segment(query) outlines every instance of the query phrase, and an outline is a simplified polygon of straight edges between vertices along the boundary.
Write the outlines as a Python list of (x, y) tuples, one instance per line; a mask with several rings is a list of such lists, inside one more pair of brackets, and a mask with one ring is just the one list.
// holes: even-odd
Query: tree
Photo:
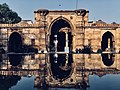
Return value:
[(82, 53), (88, 54), (93, 53), (91, 46), (87, 45), (83, 47), (85, 48), (82, 49)]
[(102, 49), (98, 49), (97, 52), (98, 53), (102, 53)]
[(1, 4), (0, 5), (0, 24), (13, 24), (17, 23), (21, 21), (21, 17), (19, 17), (17, 13), (11, 10), (7, 4), (5, 3)]

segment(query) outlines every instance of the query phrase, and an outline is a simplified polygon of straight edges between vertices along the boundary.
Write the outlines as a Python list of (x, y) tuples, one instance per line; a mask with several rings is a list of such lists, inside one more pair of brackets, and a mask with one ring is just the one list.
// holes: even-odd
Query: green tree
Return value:
[(0, 24), (13, 24), (17, 23), (21, 21), (21, 17), (19, 17), (17, 13), (11, 10), (7, 4), (5, 3), (1, 4), (0, 5)]

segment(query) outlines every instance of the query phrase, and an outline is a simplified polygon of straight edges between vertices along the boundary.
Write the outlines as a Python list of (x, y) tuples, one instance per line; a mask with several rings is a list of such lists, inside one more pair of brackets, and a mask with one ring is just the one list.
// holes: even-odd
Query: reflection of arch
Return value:
[(21, 35), (17, 32), (14, 32), (10, 35), (8, 45), (8, 52), (21, 52), (22, 46), (22, 39)]
[(109, 66), (113, 65), (114, 61), (114, 55), (112, 54), (102, 54), (102, 60), (104, 64), (104, 65)]
[[(50, 26), (50, 40), (49, 45), (50, 43), (49, 47), (50, 45), (50, 51), (55, 50), (53, 49), (54, 47), (54, 42), (55, 38), (54, 35), (57, 35), (58, 44), (56, 45), (58, 46), (57, 49), (59, 51), (64, 51), (65, 46), (66, 42), (66, 37), (65, 32), (59, 32), (62, 28), (66, 28), (66, 27), (70, 29), (71, 31), (69, 32), (68, 33), (68, 42), (69, 40), (68, 45), (68, 47), (71, 48), (72, 46), (72, 34), (71, 30), (72, 32), (73, 27), (71, 23), (66, 19), (62, 17), (58, 17), (60, 18), (55, 19)], [(59, 67), (64, 66), (65, 66), (66, 62), (66, 54), (64, 54), (58, 55), (57, 62), (58, 63), (53, 62), (55, 61), (54, 55), (52, 53), (50, 56), (51, 69), (53, 76), (55, 79), (59, 79), (63, 81), (65, 79), (70, 76), (71, 72), (72, 72), (72, 68), (67, 69), (69, 70), (64, 70)], [(73, 61), (71, 53), (69, 56), (68, 54), (68, 67), (72, 67), (72, 63)]]
[(110, 48), (113, 49), (114, 47), (114, 35), (110, 32), (108, 31), (104, 33), (102, 37), (101, 47), (104, 52), (106, 49), (106, 48)]
[(16, 66), (20, 64), (20, 63), (23, 59), (23, 56), (18, 54), (10, 54), (12, 55), (8, 55), (9, 61), (12, 66)]
[(18, 82), (19, 81), (21, 80), (21, 77), (16, 75), (8, 76), (4, 75), (0, 75), (0, 84), (1, 82), (0, 86), (0, 90), (8, 90), (12, 87), (16, 85)]

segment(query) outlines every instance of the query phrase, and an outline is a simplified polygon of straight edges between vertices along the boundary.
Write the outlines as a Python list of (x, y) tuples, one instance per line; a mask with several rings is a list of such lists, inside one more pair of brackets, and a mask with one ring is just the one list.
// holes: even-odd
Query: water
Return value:
[[(68, 88), (58, 87), (46, 88), (49, 90), (120, 90), (120, 56), (119, 54), (113, 55), (111, 56), (107, 55), (108, 57), (107, 58), (101, 57), (101, 55), (100, 54), (86, 55), (78, 55), (77, 53), (77, 59), (75, 60), (79, 59), (79, 63), (80, 65), (79, 70), (80, 79), (79, 77), (80, 82), (84, 81), (85, 83), (84, 85), (82, 82), (79, 88)], [(44, 69), (44, 55), (41, 56), (37, 54), (35, 55), (29, 55), (20, 57), (21, 61), (20, 61), (18, 57), (15, 59), (15, 56), (13, 60), (16, 60), (15, 62), (11, 61), (13, 62), (11, 63), (8, 57), (5, 56), (7, 55), (3, 55), (2, 58), (0, 65), (0, 90), (44, 90), (44, 89), (39, 87), (35, 87), (35, 80), (38, 76), (43, 78), (44, 72), (43, 73)], [(74, 67), (79, 66), (77, 65), (73, 67), (76, 68)], [(51, 80), (50, 84), (52, 82)], [(39, 81), (42, 79), (38, 80)], [(19, 62), (19, 64), (17, 63)], [(12, 65), (10, 64), (14, 64)], [(43, 59), (40, 59), (41, 58)], [(75, 61), (74, 62), (75, 64)], [(78, 64), (78, 61), (77, 62)], [(73, 80), (74, 82), (74, 79)], [(70, 81), (69, 82), (70, 84)], [(18, 60), (18, 62), (17, 61)]]
[[(114, 74), (108, 74), (110, 75), (106, 75), (102, 77), (100, 77), (96, 75), (90, 75), (89, 78), (90, 82), (89, 80), (90, 84), (90, 87), (85, 90), (120, 90), (120, 75), (118, 74), (112, 75)], [(21, 80), (16, 83), (17, 84), (8, 89), (11, 90), (39, 90), (35, 88), (34, 87), (34, 82), (33, 84), (34, 80), (34, 77), (29, 77), (31, 78), (25, 77), (21, 77)], [(76, 90), (78, 89), (70, 88), (51, 88), (51, 90)], [(3, 89), (1, 88), (0, 88), (1, 90)]]
[(31, 78), (25, 77), (21, 77), (21, 80), (16, 83), (17, 84), (13, 86), (8, 90), (35, 90), (34, 87), (34, 82), (33, 84), (34, 80), (34, 77), (29, 77)]
[(120, 90), (120, 74), (107, 74), (109, 75), (105, 75), (101, 77), (100, 77), (96, 75), (91, 75), (89, 76), (90, 84), (90, 88), (86, 89), (89, 90)]

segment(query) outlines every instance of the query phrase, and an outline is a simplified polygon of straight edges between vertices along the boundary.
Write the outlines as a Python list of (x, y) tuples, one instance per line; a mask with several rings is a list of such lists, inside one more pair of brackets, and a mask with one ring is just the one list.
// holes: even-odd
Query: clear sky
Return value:
[[(63, 9), (69, 10), (67, 9), (71, 10), (75, 10), (76, 9), (76, 0), (0, 0), (1, 5), (3, 3), (7, 3), (12, 10), (17, 12), (22, 19), (27, 20), (34, 20), (34, 11), (39, 9), (41, 8), (45, 8), (51, 10), (65, 10)], [(98, 20), (100, 19), (106, 22), (110, 23), (115, 22), (120, 23), (120, 0), (78, 0), (78, 8), (77, 6), (78, 10), (79, 8), (83, 8), (89, 10), (89, 18), (90, 22), (91, 20), (95, 21), (93, 20)]]

